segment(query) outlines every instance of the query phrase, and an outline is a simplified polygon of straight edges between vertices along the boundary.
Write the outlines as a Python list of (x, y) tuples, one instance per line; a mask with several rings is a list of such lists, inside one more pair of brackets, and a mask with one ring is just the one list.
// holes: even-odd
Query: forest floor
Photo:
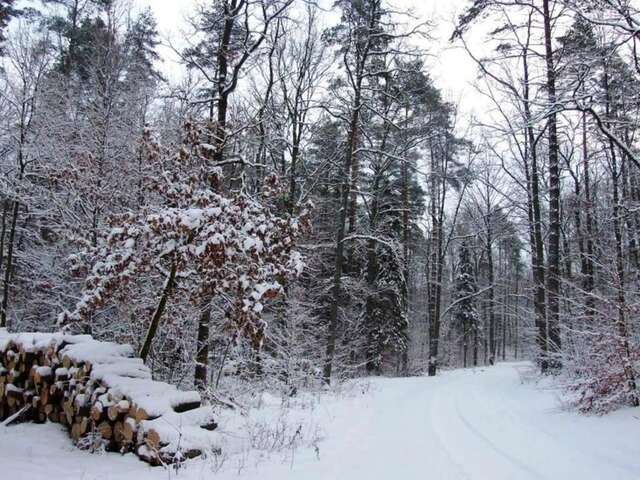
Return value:
[[(435, 378), (419, 377), (391, 379), (376, 378), (352, 384), (351, 388), (341, 394), (324, 394), (302, 406), (276, 407), (274, 398), (251, 416), (254, 422), (244, 448), (222, 457), (189, 461), (179, 472), (148, 467), (132, 455), (94, 454), (77, 451), (59, 425), (16, 425), (0, 429), (0, 477), (15, 480), (152, 480), (171, 479), (196, 480), (212, 479), (311, 480), (408, 480), (429, 478), (435, 480), (520, 480), (539, 479), (570, 480), (640, 480), (640, 409), (625, 409), (603, 417), (580, 415), (562, 408), (555, 391), (530, 378), (528, 363), (502, 363), (493, 367), (449, 371)], [(260, 430), (256, 425), (281, 425), (271, 430)]]

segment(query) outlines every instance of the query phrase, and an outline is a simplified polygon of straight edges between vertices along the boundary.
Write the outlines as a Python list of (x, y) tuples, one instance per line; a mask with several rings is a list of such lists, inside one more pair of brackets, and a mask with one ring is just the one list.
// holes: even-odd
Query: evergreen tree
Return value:
[(125, 54), (128, 58), (127, 79), (129, 83), (136, 83), (141, 82), (150, 83), (154, 83), (162, 79), (162, 75), (158, 72), (155, 65), (160, 59), (157, 49), (160, 42), (158, 37), (157, 22), (151, 10), (146, 9), (136, 17), (128, 27), (124, 41), (124, 48)]
[(12, 17), (18, 14), (18, 10), (14, 7), (14, 0), (0, 0), (0, 45), (6, 40), (5, 35), (5, 30)]
[(464, 240), (459, 249), (459, 254), (458, 271), (455, 284), (456, 294), (456, 304), (455, 315), (456, 321), (461, 333), (463, 357), (463, 366), (466, 367), (468, 363), (468, 348), (472, 338), (477, 339), (479, 324), (479, 319), (474, 297), (477, 292), (477, 288), (473, 265), (467, 243)]

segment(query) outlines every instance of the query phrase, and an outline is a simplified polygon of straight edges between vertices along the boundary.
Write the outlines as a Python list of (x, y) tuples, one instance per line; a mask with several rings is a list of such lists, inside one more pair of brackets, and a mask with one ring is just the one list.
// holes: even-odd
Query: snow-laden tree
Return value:
[(470, 342), (473, 342), (473, 364), (477, 365), (479, 322), (479, 317), (475, 302), (475, 297), (477, 288), (473, 265), (469, 249), (466, 242), (463, 241), (459, 249), (459, 253), (458, 270), (455, 283), (456, 293), (455, 322), (456, 321), (462, 344), (463, 367), (466, 367), (468, 363), (468, 351)]
[[(1, 126), (2, 140), (0, 163), (0, 198), (3, 202), (0, 224), (0, 270), (2, 281), (0, 309), (0, 327), (6, 327), (11, 317), (15, 295), (22, 293), (21, 285), (29, 285), (26, 291), (46, 289), (46, 284), (34, 275), (26, 275), (26, 282), (21, 282), (21, 276), (32, 269), (29, 255), (33, 246), (37, 247), (42, 239), (37, 229), (42, 226), (42, 214), (34, 194), (34, 186), (38, 181), (36, 157), (42, 140), (35, 127), (41, 105), (41, 93), (51, 61), (48, 37), (39, 33), (24, 23), (18, 27), (5, 47), (6, 58), (0, 68), (0, 101), (3, 117)], [(29, 228), (30, 223), (35, 224), (36, 228)]]
[(143, 280), (159, 271), (165, 279), (140, 355), (146, 359), (168, 301), (178, 290), (186, 295), (196, 306), (211, 298), (223, 301), (229, 334), (247, 337), (257, 352), (261, 347), (267, 328), (262, 316), (265, 303), (281, 294), (286, 283), (300, 274), (303, 267), (302, 257), (295, 247), (296, 241), (306, 229), (306, 211), (297, 217), (277, 214), (269, 205), (279, 193), (276, 177), (268, 177), (260, 199), (255, 199), (242, 192), (230, 193), (224, 191), (221, 168), (209, 166), (208, 156), (211, 145), (201, 142), (209, 133), (195, 122), (186, 122), (183, 144), (176, 148), (165, 148), (154, 141), (151, 132), (146, 132), (146, 150), (151, 162), (159, 162), (164, 168), (162, 175), (151, 185), (157, 201), (150, 205), (121, 214), (111, 216), (109, 229), (99, 239), (96, 246), (79, 254), (78, 261), (91, 264), (84, 294), (72, 312), (64, 312), (59, 321), (65, 324), (87, 321), (92, 313), (117, 294), (133, 298)]
[(15, 7), (14, 0), (0, 0), (0, 44), (5, 41), (5, 30), (8, 24), (12, 17), (16, 15), (18, 11)]

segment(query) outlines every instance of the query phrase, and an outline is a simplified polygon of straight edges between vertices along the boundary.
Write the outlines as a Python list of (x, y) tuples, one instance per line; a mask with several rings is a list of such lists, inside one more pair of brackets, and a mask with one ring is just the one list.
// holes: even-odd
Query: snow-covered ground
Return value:
[[(480, 480), (552, 479), (557, 480), (640, 480), (640, 409), (628, 409), (603, 417), (586, 417), (562, 410), (553, 391), (522, 381), (527, 364), (505, 363), (489, 368), (450, 371), (436, 378), (374, 379), (353, 387), (343, 396), (325, 396), (312, 408), (291, 409), (285, 418), (281, 409), (268, 404), (256, 415), (273, 424), (282, 423), (282, 431), (262, 431), (253, 424), (252, 442), (262, 445), (262, 450), (241, 452), (216, 460), (193, 460), (177, 473), (147, 466), (132, 455), (88, 454), (74, 448), (64, 432), (57, 425), (17, 425), (0, 430), (1, 477), (16, 480), (158, 480), (172, 478), (187, 480), (215, 479), (308, 480), (385, 480), (389, 479)], [(267, 453), (270, 441), (286, 444)], [(294, 441), (296, 425), (301, 425), (300, 443)], [(321, 427), (321, 434), (311, 431), (315, 426)]]

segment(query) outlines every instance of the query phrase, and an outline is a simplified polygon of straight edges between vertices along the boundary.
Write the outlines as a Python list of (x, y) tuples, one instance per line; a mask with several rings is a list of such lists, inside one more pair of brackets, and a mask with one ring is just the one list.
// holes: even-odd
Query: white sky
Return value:
[[(476, 76), (476, 66), (461, 49), (453, 47), (449, 44), (448, 39), (453, 29), (453, 21), (471, 0), (391, 0), (397, 10), (412, 10), (419, 19), (433, 21), (435, 28), (432, 34), (434, 40), (425, 40), (424, 45), (431, 55), (427, 60), (429, 72), (447, 99), (460, 104), (462, 115), (467, 116), (476, 112), (480, 103), (472, 100), (478, 96), (471, 84)], [(158, 21), (160, 33), (164, 41), (170, 41), (175, 44), (180, 45), (181, 31), (185, 25), (185, 17), (191, 13), (198, 0), (133, 0), (136, 6), (151, 7)], [(168, 50), (163, 50), (163, 56), (167, 57), (163, 69), (171, 73), (172, 53)], [(333, 0), (328, 0), (326, 5), (331, 5)]]

